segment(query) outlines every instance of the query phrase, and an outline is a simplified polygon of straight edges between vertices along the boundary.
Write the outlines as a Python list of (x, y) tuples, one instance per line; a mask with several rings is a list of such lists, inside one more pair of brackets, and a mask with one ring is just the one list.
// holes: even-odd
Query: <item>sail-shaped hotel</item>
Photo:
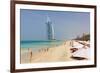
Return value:
[(48, 15), (47, 17), (47, 22), (46, 20), (47, 30), (47, 36), (48, 40), (54, 40), (54, 28), (52, 24), (52, 22), (49, 17)]

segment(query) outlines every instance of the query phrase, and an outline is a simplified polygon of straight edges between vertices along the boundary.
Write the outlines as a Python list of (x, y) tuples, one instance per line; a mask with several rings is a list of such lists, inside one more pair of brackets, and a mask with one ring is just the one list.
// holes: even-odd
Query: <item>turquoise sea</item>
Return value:
[(32, 48), (36, 49), (37, 48), (49, 48), (54, 46), (58, 46), (64, 43), (64, 41), (59, 41), (56, 40), (52, 41), (21, 41), (20, 44), (21, 48), (25, 49)]

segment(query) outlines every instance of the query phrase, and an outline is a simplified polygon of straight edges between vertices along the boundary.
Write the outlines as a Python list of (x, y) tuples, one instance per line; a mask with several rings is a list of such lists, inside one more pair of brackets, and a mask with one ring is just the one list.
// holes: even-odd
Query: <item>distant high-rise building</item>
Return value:
[(47, 36), (48, 40), (54, 40), (54, 28), (50, 19), (48, 15), (47, 17), (47, 22), (46, 20), (47, 30)]

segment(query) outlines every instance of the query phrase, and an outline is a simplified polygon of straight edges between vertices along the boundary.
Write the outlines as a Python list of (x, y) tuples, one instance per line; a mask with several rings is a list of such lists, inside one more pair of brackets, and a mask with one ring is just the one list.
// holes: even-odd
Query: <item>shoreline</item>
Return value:
[(61, 62), (75, 60), (71, 58), (73, 54), (71, 52), (70, 48), (72, 48), (74, 44), (73, 44), (74, 42), (76, 46), (77, 45), (79, 44), (77, 42), (73, 40), (74, 41), (68, 40), (70, 41), (66, 41), (62, 44), (58, 46), (54, 46), (50, 48), (43, 48), (39, 49), (36, 51), (32, 50), (32, 48), (26, 49), (21, 49), (21, 64), (26, 63), (36, 63), (40, 62), (38, 63), (47, 62), (59, 62), (60, 61)]

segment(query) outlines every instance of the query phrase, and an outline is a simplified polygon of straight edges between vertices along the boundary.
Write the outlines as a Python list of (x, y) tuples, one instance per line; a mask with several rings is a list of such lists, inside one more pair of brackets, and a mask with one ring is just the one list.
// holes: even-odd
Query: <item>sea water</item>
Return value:
[(35, 49), (45, 48), (49, 48), (54, 46), (58, 46), (64, 43), (64, 41), (59, 41), (55, 40), (53, 41), (22, 41), (21, 40), (20, 45), (22, 49), (26, 49), (30, 48)]

